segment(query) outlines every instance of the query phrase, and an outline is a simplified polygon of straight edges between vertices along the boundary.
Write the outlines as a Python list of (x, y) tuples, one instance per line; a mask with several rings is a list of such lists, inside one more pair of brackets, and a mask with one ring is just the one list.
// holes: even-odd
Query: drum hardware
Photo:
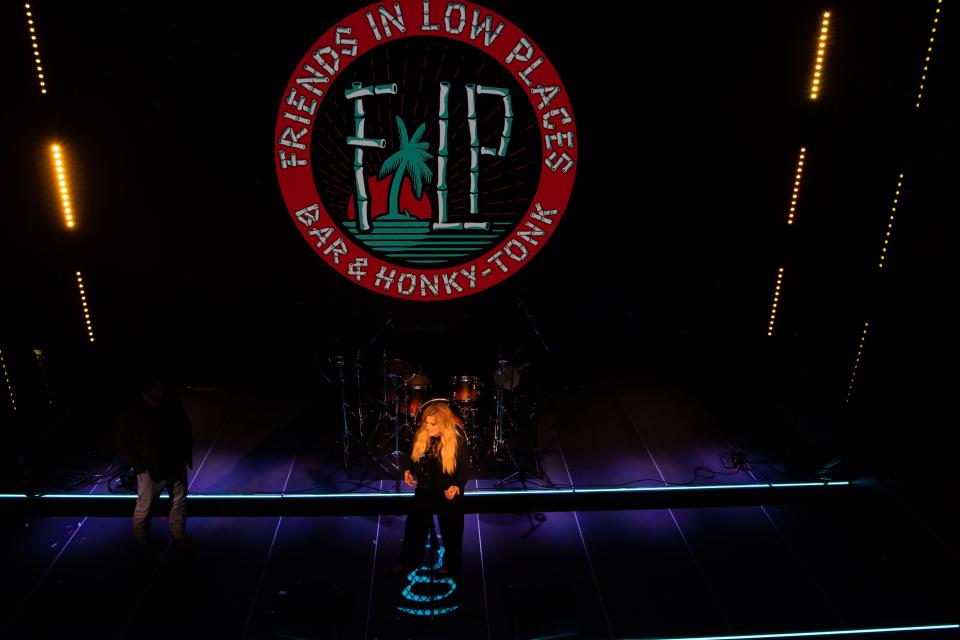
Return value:
[(400, 376), (410, 373), (411, 369), (411, 365), (406, 360), (398, 359), (386, 359), (386, 352), (384, 352), (383, 372), (385, 375)]
[(367, 427), (372, 412), (366, 411), (363, 378), (363, 359), (381, 337), (394, 323), (392, 315), (388, 313), (386, 321), (373, 336), (367, 344), (358, 348), (354, 360), (354, 369), (356, 389), (356, 434), (350, 433), (347, 417), (348, 413), (345, 392), (345, 377), (343, 371), (343, 356), (335, 356), (340, 359), (337, 363), (339, 371), (339, 376), (344, 426), (343, 444), (344, 454), (344, 468), (348, 468), (352, 443), (364, 445), (364, 456), (367, 460), (376, 462), (386, 474), (390, 472), (373, 453), (370, 441), (373, 435)]
[(495, 382), (496, 386), (495, 399), (495, 418), (493, 440), (491, 448), (491, 453), (496, 460), (501, 452), (505, 450), (509, 458), (513, 461), (512, 456), (505, 447), (504, 430), (507, 414), (504, 407), (503, 398), (505, 370), (507, 361), (502, 359), (498, 361), (498, 366), (495, 373)]
[(350, 432), (348, 422), (348, 412), (345, 391), (345, 378), (343, 369), (344, 363), (344, 359), (342, 355), (337, 354), (332, 357), (333, 362), (337, 368), (339, 384), (343, 428), (342, 441), (344, 468), (347, 468), (349, 462), (350, 444)]
[(550, 485), (543, 479), (538, 457), (540, 452), (535, 451), (535, 460), (536, 472), (532, 474), (523, 469), (517, 462), (505, 437), (505, 433), (508, 421), (512, 429), (514, 424), (504, 404), (504, 391), (508, 382), (512, 387), (519, 383), (519, 375), (516, 369), (509, 366), (507, 360), (498, 359), (495, 373), (496, 397), (493, 438), (490, 449), (492, 458), (501, 462), (508, 462), (513, 466), (514, 471), (493, 485), (497, 487), (514, 482), (519, 482), (525, 487), (528, 483), (543, 487)]
[(498, 366), (493, 372), (491, 377), (495, 385), (500, 385), (504, 391), (511, 391), (520, 384), (520, 372), (526, 365), (516, 368), (505, 363), (502, 367)]
[(550, 350), (548, 345), (541, 334), (539, 330), (536, 322), (528, 308), (522, 296), (518, 296), (517, 300), (518, 302), (518, 308), (522, 311), (529, 321), (531, 328), (538, 341), (542, 347), (545, 353), (549, 354)]
[(409, 431), (408, 418), (410, 412), (411, 394), (408, 381), (412, 380), (422, 382), (418, 388), (429, 387), (429, 378), (417, 374), (409, 375), (412, 368), (407, 360), (395, 359), (388, 359), (384, 352), (383, 369), (383, 399), (386, 409), (386, 417), (389, 421), (393, 437), (393, 444), (392, 449), (385, 457), (385, 463), (391, 467), (391, 472), (396, 474), (398, 482), (402, 468), (401, 458), (404, 454), (400, 441), (401, 419), (403, 422), (404, 432)]
[[(363, 398), (364, 398), (361, 372), (363, 367), (362, 363), (364, 355), (369, 352), (373, 345), (377, 342), (387, 329), (392, 327), (394, 323), (392, 314), (388, 313), (386, 321), (366, 345), (358, 349), (355, 359), (354, 365), (357, 390), (357, 412), (359, 436), (364, 438), (364, 429), (367, 417), (364, 413)], [(384, 359), (387, 355), (384, 351)]]

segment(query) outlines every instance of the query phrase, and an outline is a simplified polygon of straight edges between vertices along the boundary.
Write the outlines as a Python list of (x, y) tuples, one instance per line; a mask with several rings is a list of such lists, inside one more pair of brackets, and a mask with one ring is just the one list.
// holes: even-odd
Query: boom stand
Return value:
[(542, 479), (538, 461), (535, 455), (536, 474), (531, 474), (520, 466), (513, 455), (505, 438), (505, 425), (508, 420), (512, 426), (513, 422), (504, 406), (503, 397), (504, 370), (507, 360), (498, 360), (496, 394), (496, 414), (494, 426), (494, 435), (491, 447), (491, 454), (493, 459), (503, 462), (509, 461), (514, 470), (511, 474), (497, 482), (494, 486), (499, 487), (518, 481), (524, 488), (528, 484), (544, 487), (549, 485)]

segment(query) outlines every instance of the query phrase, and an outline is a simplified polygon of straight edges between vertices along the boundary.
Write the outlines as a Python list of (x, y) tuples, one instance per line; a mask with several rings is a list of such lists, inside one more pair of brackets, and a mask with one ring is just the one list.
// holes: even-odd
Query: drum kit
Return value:
[(519, 400), (517, 389), (521, 383), (521, 372), (528, 364), (515, 367), (505, 360), (498, 360), (487, 377), (476, 375), (456, 375), (439, 382), (404, 359), (389, 358), (385, 352), (373, 384), (364, 385), (359, 374), (356, 379), (357, 397), (365, 399), (352, 410), (347, 401), (342, 357), (335, 361), (340, 370), (340, 400), (342, 404), (344, 464), (348, 465), (351, 457), (360, 454), (375, 462), (386, 472), (392, 475), (400, 472), (402, 456), (408, 455), (424, 407), (432, 403), (444, 402), (451, 408), (457, 426), (469, 442), (475, 466), (487, 460), (510, 461), (516, 466), (506, 441), (516, 426), (508, 408)]

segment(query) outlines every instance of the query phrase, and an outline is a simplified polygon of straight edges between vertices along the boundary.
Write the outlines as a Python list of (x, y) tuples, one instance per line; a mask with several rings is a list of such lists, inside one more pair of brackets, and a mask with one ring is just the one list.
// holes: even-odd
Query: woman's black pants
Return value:
[[(462, 543), (464, 524), (464, 513), (460, 505), (446, 504), (419, 505), (407, 515), (400, 562), (406, 567), (419, 567), (423, 562), (425, 543), (433, 515), (437, 514), (444, 550), (443, 566), (451, 573), (459, 573), (462, 561)], [(462, 499), (459, 495), (453, 502)]]

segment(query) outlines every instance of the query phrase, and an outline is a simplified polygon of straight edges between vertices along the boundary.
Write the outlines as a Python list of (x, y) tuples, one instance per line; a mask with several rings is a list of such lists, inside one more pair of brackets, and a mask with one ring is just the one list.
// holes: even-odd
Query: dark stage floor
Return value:
[[(463, 571), (456, 583), (436, 585), (439, 607), (453, 609), (430, 620), (422, 604), (403, 596), (408, 580), (383, 577), (399, 556), (403, 517), (194, 517), (188, 526), (197, 546), (195, 557), (185, 557), (171, 549), (165, 521), (154, 520), (154, 539), (160, 559), (152, 569), (139, 565), (127, 517), (4, 519), (0, 629), (2, 638), (88, 637), (93, 638), (565, 638), (665, 638), (902, 627), (957, 623), (954, 544), (924, 525), (923, 512), (892, 498), (797, 505), (466, 515)], [(557, 486), (613, 485), (646, 479), (635, 487), (688, 482), (699, 465), (716, 471), (713, 477), (701, 469), (699, 485), (801, 480), (779, 465), (758, 464), (729, 476), (723, 460), (734, 448), (716, 416), (697, 399), (673, 389), (645, 384), (598, 384), (558, 392), (540, 401), (536, 426), (545, 474)], [(195, 464), (189, 482), (193, 494), (230, 492), (363, 491), (392, 490), (395, 484), (378, 466), (356, 461), (343, 471), (328, 411), (308, 397), (265, 397), (237, 392), (193, 390), (180, 395), (195, 428)], [(469, 488), (492, 487), (508, 470), (488, 466)], [(954, 630), (917, 632), (920, 637), (956, 637)], [(746, 451), (756, 459), (770, 452)]]

